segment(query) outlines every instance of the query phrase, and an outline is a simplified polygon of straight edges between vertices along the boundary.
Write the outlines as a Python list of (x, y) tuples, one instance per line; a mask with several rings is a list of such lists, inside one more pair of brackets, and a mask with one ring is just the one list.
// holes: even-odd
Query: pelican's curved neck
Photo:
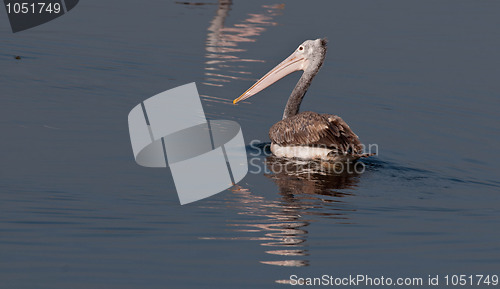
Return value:
[(322, 38), (321, 43), (318, 38), (314, 43), (322, 45), (312, 53), (308, 55), (309, 58), (306, 63), (308, 63), (307, 68), (305, 69), (303, 74), (297, 83), (289, 98), (284, 111), (283, 115), (283, 119), (297, 115), (299, 111), (301, 103), (310, 85), (312, 80), (316, 75), (320, 69), (323, 63), (326, 56), (326, 40)]
[(310, 85), (312, 80), (316, 74), (319, 69), (319, 66), (318, 69), (314, 71), (305, 71), (297, 83), (288, 100), (283, 114), (283, 119), (296, 115), (299, 111), (301, 103)]

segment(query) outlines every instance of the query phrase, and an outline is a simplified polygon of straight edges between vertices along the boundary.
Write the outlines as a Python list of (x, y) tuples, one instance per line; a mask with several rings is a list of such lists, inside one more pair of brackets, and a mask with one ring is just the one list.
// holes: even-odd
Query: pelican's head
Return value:
[(324, 37), (323, 39), (307, 40), (297, 47), (295, 51), (287, 58), (275, 67), (260, 79), (239, 97), (232, 102), (235, 104), (240, 101), (244, 100), (256, 94), (285, 76), (293, 72), (300, 70), (304, 71), (306, 73), (311, 73), (313, 77), (318, 71), (322, 64), (326, 55), (327, 45), (327, 41)]

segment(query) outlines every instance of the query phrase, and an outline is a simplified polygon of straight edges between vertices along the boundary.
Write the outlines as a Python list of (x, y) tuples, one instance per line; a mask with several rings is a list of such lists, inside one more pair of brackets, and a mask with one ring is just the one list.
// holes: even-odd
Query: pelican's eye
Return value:
[(299, 46), (298, 50), (301, 51), (305, 50), (304, 49), (304, 47), (303, 46)]

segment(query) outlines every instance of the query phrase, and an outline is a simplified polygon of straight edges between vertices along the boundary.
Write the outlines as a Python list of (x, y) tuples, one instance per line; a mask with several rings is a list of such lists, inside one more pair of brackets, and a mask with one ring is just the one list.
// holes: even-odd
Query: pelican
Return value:
[(304, 41), (291, 55), (267, 73), (233, 102), (235, 104), (256, 94), (292, 72), (302, 70), (303, 73), (292, 92), (285, 107), (282, 119), (271, 127), (269, 131), (269, 136), (271, 140), (271, 152), (278, 157), (295, 158), (307, 160), (317, 159), (315, 160), (338, 162), (351, 162), (371, 154), (363, 154), (363, 147), (358, 137), (350, 128), (345, 121), (338, 116), (330, 114), (323, 114), (307, 111), (299, 113), (301, 103), (313, 79), (320, 69), (325, 59), (327, 48), (327, 39), (318, 39)]

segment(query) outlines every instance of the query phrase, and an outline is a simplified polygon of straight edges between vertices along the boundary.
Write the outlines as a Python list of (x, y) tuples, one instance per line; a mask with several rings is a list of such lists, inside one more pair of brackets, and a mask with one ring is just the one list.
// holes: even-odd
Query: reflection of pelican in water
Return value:
[(325, 39), (317, 39), (304, 41), (291, 55), (265, 75), (233, 102), (236, 103), (252, 96), (289, 74), (299, 70), (304, 71), (291, 94), (285, 107), (282, 120), (273, 125), (269, 131), (269, 135), (272, 142), (271, 150), (276, 156), (283, 157), (306, 159), (320, 159), (335, 162), (351, 162), (368, 155), (363, 153), (363, 147), (357, 136), (341, 118), (335, 115), (327, 114), (320, 114), (313, 112), (299, 112), (301, 103), (311, 83), (312, 79), (316, 76), (324, 61), (327, 49), (327, 43)]
[(255, 240), (267, 248), (265, 252), (273, 256), (281, 256), (259, 261), (260, 263), (279, 266), (300, 267), (310, 265), (306, 257), (310, 254), (307, 244), (307, 238), (310, 233), (307, 229), (311, 222), (321, 218), (333, 219), (338, 223), (349, 223), (348, 213), (353, 211), (344, 200), (353, 195), (339, 190), (357, 187), (358, 175), (352, 174), (326, 174), (321, 170), (317, 171), (304, 163), (291, 161), (270, 156), (264, 161), (268, 168), (266, 175), (277, 184), (281, 197), (275, 201), (252, 193), (249, 189), (237, 185), (232, 189), (233, 195), (228, 199), (236, 204), (230, 205), (239, 211), (238, 214), (248, 216), (228, 225), (239, 235), (228, 238), (203, 238), (208, 239)]
[(336, 190), (344, 189), (355, 188), (359, 180), (359, 175), (356, 171), (356, 163), (352, 164), (353, 168), (341, 170), (338, 174), (329, 172), (330, 166), (325, 169), (324, 163), (307, 161), (294, 160), (279, 158), (272, 156), (266, 157), (266, 165), (270, 172), (266, 176), (272, 179), (277, 185), (281, 194), (290, 199), (303, 198), (301, 199), (321, 198), (325, 202), (339, 202), (337, 199), (350, 195)]

